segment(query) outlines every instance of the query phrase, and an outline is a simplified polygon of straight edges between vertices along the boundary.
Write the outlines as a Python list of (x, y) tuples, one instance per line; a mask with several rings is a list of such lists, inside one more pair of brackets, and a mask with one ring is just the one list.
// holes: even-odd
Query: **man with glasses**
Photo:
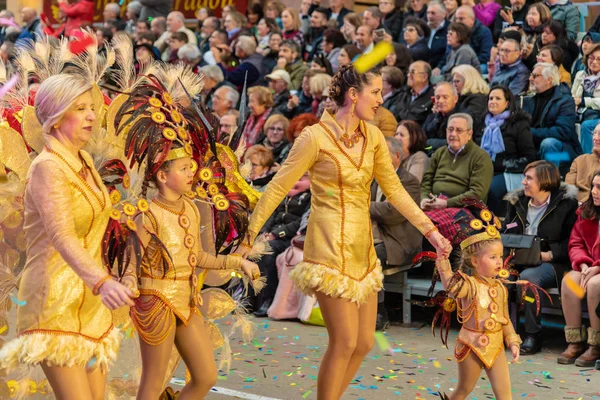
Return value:
[(505, 39), (499, 49), (500, 59), (500, 66), (493, 76), (490, 86), (502, 85), (508, 87), (515, 97), (527, 91), (530, 71), (521, 60), (521, 50), (519, 42), (513, 39)]
[(240, 96), (237, 90), (230, 86), (220, 86), (214, 93), (212, 97), (212, 110), (219, 118), (233, 110), (237, 105)]
[(532, 116), (531, 127), (534, 143), (541, 159), (553, 162), (558, 165), (562, 173), (568, 171), (572, 161), (583, 152), (575, 129), (576, 115), (575, 103), (568, 86), (560, 84), (560, 78), (557, 66), (547, 63), (537, 63), (534, 68), (529, 78), (530, 90), (536, 94), (530, 97), (523, 97), (522, 102), (522, 108)]
[(418, 61), (412, 63), (409, 67), (407, 75), (407, 87), (401, 91), (397, 101), (394, 116), (398, 122), (405, 120), (411, 120), (416, 122), (420, 125), (422, 125), (431, 111), (433, 104), (431, 99), (434, 93), (433, 88), (430, 84), (431, 68), (428, 63), (422, 61)]
[[(433, 112), (428, 115), (422, 126), (424, 132), (427, 138), (427, 143), (431, 148), (430, 153), (435, 151), (439, 148), (447, 145), (446, 135), (446, 128), (452, 115), (458, 112), (458, 94), (454, 85), (449, 82), (441, 82), (436, 85), (434, 98), (435, 102), (433, 106)], [(478, 125), (475, 130), (478, 131)]]

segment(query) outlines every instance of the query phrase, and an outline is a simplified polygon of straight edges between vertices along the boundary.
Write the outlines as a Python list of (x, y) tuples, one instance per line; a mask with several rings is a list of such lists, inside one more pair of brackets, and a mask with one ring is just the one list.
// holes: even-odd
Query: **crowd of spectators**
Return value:
[[(329, 100), (329, 85), (337, 69), (372, 51), (379, 41), (392, 42), (394, 50), (382, 63), (383, 103), (372, 122), (384, 132), (397, 173), (417, 203), (449, 238), (456, 232), (448, 221), (465, 207), (462, 200), (470, 196), (484, 202), (504, 220), (503, 231), (541, 237), (541, 264), (523, 267), (521, 277), (544, 288), (561, 287), (562, 275), (567, 272), (586, 288), (590, 325), (589, 333), (581, 328), (581, 312), (567, 319), (566, 336), (569, 348), (558, 361), (588, 366), (600, 357), (600, 321), (594, 312), (600, 299), (600, 256), (596, 248), (600, 201), (600, 60), (600, 21), (586, 35), (579, 35), (579, 9), (568, 0), (511, 0), (508, 8), (490, 0), (399, 1), (383, 0), (359, 13), (346, 8), (342, 0), (330, 0), (326, 7), (320, 0), (302, 0), (298, 7), (288, 7), (276, 0), (250, 4), (247, 10), (237, 10), (234, 3), (226, 6), (218, 17), (211, 8), (198, 9), (193, 27), (180, 11), (172, 11), (172, 0), (134, 0), (123, 6), (112, 2), (105, 6), (102, 23), (93, 24), (93, 2), (87, 0), (59, 1), (59, 26), (50, 26), (28, 7), (21, 10), (23, 25), (5, 23), (0, 28), (0, 58), (9, 68), (23, 39), (69, 36), (81, 28), (95, 29), (99, 47), (116, 35), (127, 33), (134, 43), (137, 66), (156, 59), (166, 63), (187, 65), (205, 78), (201, 101), (220, 118), (220, 136), (226, 137), (241, 129), (246, 149), (245, 160), (251, 164), (248, 182), (262, 191), (279, 169), (303, 128), (316, 123), (324, 112), (336, 113), (335, 103)], [(275, 253), (259, 262), (268, 286), (255, 307), (256, 315), (267, 316), (278, 285), (277, 258), (304, 229), (303, 221), (311, 210), (307, 176), (302, 178), (262, 230), (270, 241)], [(376, 182), (372, 185), (371, 211), (376, 249), (385, 270), (409, 264), (423, 243), (417, 231), (387, 203)], [(542, 346), (542, 325), (531, 304), (526, 306), (522, 353), (536, 353)], [(245, 125), (238, 127), (240, 99), (244, 94), (249, 102)], [(387, 318), (382, 302), (379, 307), (378, 328), (386, 328)], [(578, 299), (567, 298), (566, 305), (582, 308)], [(14, 15), (4, 9), (0, 17), (12, 22)], [(245, 83), (248, 93), (240, 93)]]

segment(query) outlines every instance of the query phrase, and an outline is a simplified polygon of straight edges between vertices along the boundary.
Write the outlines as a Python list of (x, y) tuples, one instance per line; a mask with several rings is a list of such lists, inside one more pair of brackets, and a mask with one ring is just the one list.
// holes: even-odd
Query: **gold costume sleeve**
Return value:
[(108, 273), (97, 268), (97, 263), (79, 239), (76, 233), (72, 210), (72, 204), (70, 183), (61, 167), (49, 159), (36, 164), (31, 172), (27, 191), (29, 195), (35, 196), (37, 208), (45, 230), (52, 244), (66, 263), (70, 266), (89, 288), (93, 289), (98, 282), (108, 276)]
[(374, 174), (377, 181), (388, 201), (424, 235), (434, 229), (434, 225), (414, 201), (404, 188), (393, 168), (388, 148), (383, 135), (379, 130), (375, 135), (375, 151)]
[(219, 255), (215, 256), (202, 250), (201, 249), (198, 259), (198, 263), (196, 267), (206, 269), (241, 269), (242, 259), (241, 257), (232, 255)]
[(316, 161), (318, 157), (318, 144), (310, 128), (305, 128), (301, 134), (295, 141), (288, 157), (280, 169), (265, 190), (256, 206), (250, 219), (249, 232), (250, 245), (254, 242), (258, 233), (266, 221), (281, 202), (293, 186)]

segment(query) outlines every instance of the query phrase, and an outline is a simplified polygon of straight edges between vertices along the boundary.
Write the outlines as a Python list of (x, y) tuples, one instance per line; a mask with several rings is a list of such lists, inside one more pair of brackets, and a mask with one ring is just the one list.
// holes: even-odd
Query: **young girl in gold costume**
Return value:
[(340, 107), (335, 116), (325, 111), (319, 123), (304, 129), (283, 166), (268, 186), (258, 203), (251, 217), (247, 247), (254, 241), (262, 226), (299, 178), (308, 170), (312, 195), (311, 210), (304, 249), (304, 260), (292, 270), (291, 277), (296, 285), (305, 292), (315, 294), (324, 317), (329, 337), (329, 344), (319, 372), (318, 383), (318, 400), (340, 399), (373, 344), (377, 310), (377, 293), (382, 287), (383, 274), (375, 252), (371, 233), (369, 211), (371, 181), (377, 179), (388, 201), (416, 226), (440, 252), (449, 254), (450, 246), (403, 188), (392, 166), (384, 136), (378, 128), (365, 122), (373, 119), (377, 109), (382, 103), (382, 78), (378, 72), (358, 73), (350, 64), (339, 69), (331, 84), (330, 95)]
[[(201, 222), (199, 210), (192, 200), (197, 193), (191, 190), (196, 183), (197, 171), (203, 181), (209, 181), (213, 172), (208, 168), (197, 169), (202, 162), (202, 127), (182, 110), (156, 78), (149, 76), (148, 84), (139, 84), (128, 96), (115, 120), (120, 132), (125, 131), (127, 135), (125, 150), (127, 158), (145, 168), (145, 182), (141, 192), (144, 198), (149, 184), (153, 184), (159, 192), (150, 203), (138, 202), (139, 214), (135, 217), (136, 230), (143, 248), (140, 267), (138, 271), (138, 284), (140, 295), (130, 313), (139, 335), (142, 359), (142, 376), (137, 396), (140, 400), (157, 399), (162, 392), (174, 344), (186, 365), (191, 377), (177, 398), (182, 399), (202, 399), (216, 382), (217, 374), (211, 338), (214, 333), (208, 330), (200, 310), (203, 303), (197, 269), (241, 270), (247, 275), (254, 278), (260, 274), (257, 265), (234, 255), (213, 255), (203, 251), (200, 236)], [(196, 192), (209, 195), (216, 210), (223, 211), (236, 207), (234, 200), (219, 183), (210, 183), (207, 194), (201, 187)], [(221, 306), (216, 303), (205, 306), (216, 307)]]
[(518, 361), (521, 341), (511, 322), (508, 310), (508, 291), (501, 279), (495, 279), (499, 276), (508, 277), (508, 271), (503, 268), (503, 247), (499, 232), (500, 222), (489, 210), (485, 209), (480, 212), (480, 219), (471, 220), (468, 227), (470, 234), (460, 245), (462, 252), (462, 265), (471, 268), (474, 272), (471, 277), (461, 271), (453, 272), (447, 257), (439, 256), (435, 265), (449, 297), (443, 302), (444, 312), (452, 312), (456, 307), (458, 311), (458, 319), (462, 324), (455, 346), (455, 356), (458, 362), (459, 375), (457, 387), (450, 398), (454, 400), (465, 399), (472, 391), (481, 374), (481, 370), (485, 369), (497, 400), (512, 399), (509, 371), (504, 344), (509, 347), (514, 361)]

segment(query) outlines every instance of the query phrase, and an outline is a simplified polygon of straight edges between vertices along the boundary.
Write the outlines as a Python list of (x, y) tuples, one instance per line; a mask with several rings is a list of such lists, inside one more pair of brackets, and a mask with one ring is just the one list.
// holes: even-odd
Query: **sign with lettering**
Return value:
[[(223, 7), (234, 4), (233, 0), (173, 0), (173, 11), (181, 11), (184, 15), (186, 19), (193, 19), (197, 10), (206, 7), (212, 10), (217, 17), (220, 17)], [(45, 14), (49, 19), (51, 23), (58, 23), (58, 15), (59, 11), (58, 4), (56, 0), (44, 1), (43, 10)], [(116, 2), (115, 0), (94, 0), (95, 7), (94, 18), (94, 22), (103, 22), (103, 11), (107, 3)], [(236, 0), (235, 5), (236, 9), (244, 14), (246, 13), (247, 5), (247, 0)], [(122, 0), (118, 3), (121, 5), (121, 16), (125, 16), (126, 7), (130, 0)]]

